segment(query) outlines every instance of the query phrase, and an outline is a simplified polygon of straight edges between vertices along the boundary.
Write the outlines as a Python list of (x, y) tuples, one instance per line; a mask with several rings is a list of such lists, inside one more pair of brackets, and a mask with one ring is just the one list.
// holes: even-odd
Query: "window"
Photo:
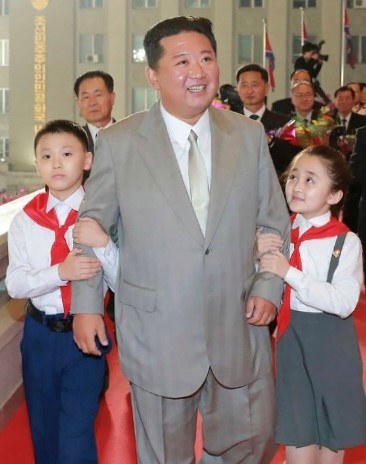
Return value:
[(0, 114), (8, 114), (9, 112), (9, 89), (7, 88), (0, 88)]
[(0, 0), (0, 16), (4, 16), (9, 15), (9, 0)]
[(261, 36), (243, 35), (239, 34), (238, 53), (238, 63), (242, 64), (247, 63), (262, 63), (263, 59), (263, 40)]
[[(293, 39), (293, 43), (292, 48), (293, 52), (292, 59), (292, 63), (295, 63), (296, 59), (302, 54), (301, 49), (302, 49), (301, 40), (301, 36), (295, 36), (294, 34)], [(316, 37), (314, 36), (309, 36), (307, 41), (314, 43), (316, 43)]]
[(302, 7), (305, 8), (312, 7), (316, 7), (316, 0), (293, 0), (293, 8), (298, 8)]
[(263, 7), (264, 0), (239, 0), (239, 8), (248, 7)]
[(206, 8), (210, 7), (210, 0), (186, 0), (185, 3), (185, 7), (188, 8)]
[(79, 44), (79, 63), (103, 63), (103, 42), (104, 36), (101, 34), (81, 34)]
[(133, 39), (132, 60), (135, 63), (146, 63), (146, 56), (145, 51), (143, 45), (144, 35), (137, 34), (133, 34)]
[(347, 8), (366, 8), (366, 0), (347, 0)]
[(157, 0), (132, 0), (132, 8), (136, 9), (139, 8), (155, 8), (157, 5)]
[(103, 7), (103, 0), (79, 0), (79, 7), (82, 9), (91, 9)]
[(0, 137), (0, 162), (2, 162), (6, 161), (9, 157), (9, 138), (5, 137)]
[(9, 40), (7, 39), (1, 39), (0, 42), (0, 66), (9, 66)]
[(356, 57), (358, 65), (359, 64), (365, 64), (366, 62), (366, 36), (352, 36), (352, 44), (354, 53)]
[(140, 87), (133, 89), (132, 100), (132, 112), (142, 111), (150, 108), (155, 102), (157, 98), (155, 90), (149, 87)]

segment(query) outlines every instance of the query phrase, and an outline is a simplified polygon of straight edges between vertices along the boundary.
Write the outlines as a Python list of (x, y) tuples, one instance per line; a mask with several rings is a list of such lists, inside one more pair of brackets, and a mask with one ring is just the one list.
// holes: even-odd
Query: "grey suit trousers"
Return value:
[(132, 403), (139, 464), (195, 464), (194, 448), (196, 435), (197, 413), (199, 409), (202, 416), (203, 445), (204, 451), (200, 464), (269, 464), (275, 452), (274, 433), (274, 401), (272, 372), (250, 384), (237, 388), (226, 388), (219, 384), (210, 370), (202, 387), (193, 395), (183, 398), (168, 398), (155, 395), (142, 389), (132, 383)]

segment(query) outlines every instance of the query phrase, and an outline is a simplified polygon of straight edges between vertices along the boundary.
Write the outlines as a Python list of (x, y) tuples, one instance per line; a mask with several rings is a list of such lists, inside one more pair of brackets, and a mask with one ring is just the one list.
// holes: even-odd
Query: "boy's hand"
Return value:
[(80, 243), (80, 244), (92, 247), (106, 247), (109, 241), (109, 237), (98, 223), (98, 222), (93, 219), (86, 217), (84, 217), (79, 219), (74, 226), (72, 234), (74, 242)]
[(260, 261), (259, 268), (260, 266), (260, 272), (270, 272), (278, 276), (283, 279), (286, 275), (290, 267), (289, 263), (286, 257), (280, 252), (280, 251), (276, 250), (269, 253), (267, 253), (261, 256)]
[(75, 248), (71, 251), (63, 262), (59, 264), (58, 269), (59, 275), (62, 280), (67, 281), (78, 280), (82, 280), (90, 278), (96, 275), (102, 268), (100, 263), (97, 258), (82, 255), (83, 250)]
[(263, 228), (259, 228), (256, 233), (256, 249), (255, 247), (256, 258), (259, 259), (265, 254), (274, 251), (280, 250), (283, 245), (283, 239), (279, 235), (272, 233), (262, 233)]

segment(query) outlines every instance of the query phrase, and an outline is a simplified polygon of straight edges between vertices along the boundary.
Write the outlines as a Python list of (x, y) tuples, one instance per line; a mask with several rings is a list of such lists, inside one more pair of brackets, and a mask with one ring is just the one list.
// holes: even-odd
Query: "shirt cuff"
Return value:
[(104, 247), (93, 247), (93, 250), (97, 258), (101, 263), (102, 265), (106, 263), (110, 263), (113, 264), (114, 262), (116, 246), (110, 238), (108, 244)]
[(284, 281), (291, 287), (295, 290), (300, 287), (301, 287), (301, 282), (303, 281), (304, 277), (304, 276), (303, 272), (299, 270), (294, 267), (290, 266), (288, 271), (285, 276)]

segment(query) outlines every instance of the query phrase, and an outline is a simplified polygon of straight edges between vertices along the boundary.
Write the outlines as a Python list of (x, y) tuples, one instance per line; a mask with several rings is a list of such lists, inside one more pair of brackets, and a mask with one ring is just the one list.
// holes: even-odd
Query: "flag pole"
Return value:
[(267, 28), (266, 24), (266, 20), (264, 18), (263, 21), (263, 49), (262, 64), (263, 68), (266, 68), (266, 28)]
[(300, 7), (300, 17), (301, 25), (300, 23), (301, 37), (301, 46), (305, 45), (304, 44), (304, 8), (302, 7)]
[(346, 5), (345, 1), (347, 0), (342, 0), (342, 14), (341, 35), (341, 62), (340, 77), (340, 81), (342, 87), (344, 84), (344, 78), (345, 58), (345, 11)]

